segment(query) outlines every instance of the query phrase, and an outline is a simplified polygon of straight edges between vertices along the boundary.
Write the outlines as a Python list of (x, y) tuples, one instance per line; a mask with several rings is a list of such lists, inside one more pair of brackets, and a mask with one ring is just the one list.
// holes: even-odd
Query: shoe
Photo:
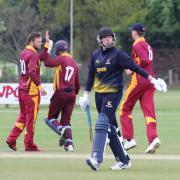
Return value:
[(17, 151), (16, 144), (17, 143), (12, 143), (8, 141), (5, 142), (8, 144), (9, 148), (13, 150), (13, 151)]
[(28, 145), (30, 144), (27, 145), (26, 143), (25, 147), (25, 151), (27, 151), (32, 152), (32, 151), (36, 152), (40, 152), (41, 151), (36, 144), (34, 144)]
[(99, 164), (96, 159), (91, 158), (87, 158), (86, 161), (87, 164), (92, 170), (97, 171), (99, 168)]
[(65, 151), (69, 152), (73, 152), (74, 150), (73, 144), (72, 146), (71, 144), (67, 146), (64, 146)]
[(40, 152), (41, 150), (37, 148), (26, 148), (25, 151), (28, 152)]
[(64, 145), (65, 143), (65, 141), (64, 136), (62, 136), (59, 141), (59, 145), (60, 147)]
[(130, 141), (126, 140), (125, 141), (124, 146), (125, 150), (129, 150), (136, 147), (137, 145), (136, 141), (134, 140), (136, 139), (131, 139)]
[(62, 138), (66, 130), (71, 129), (71, 126), (61, 126), (61, 125), (57, 127), (58, 131), (59, 131), (60, 139)]
[(119, 161), (120, 162), (118, 162), (114, 165), (109, 168), (112, 170), (118, 170), (127, 169), (131, 167), (132, 165), (131, 161), (128, 162), (128, 164), (125, 164)]
[(148, 147), (146, 150), (147, 155), (148, 154), (152, 154), (155, 153), (160, 146), (161, 142), (160, 142), (159, 138), (156, 137)]

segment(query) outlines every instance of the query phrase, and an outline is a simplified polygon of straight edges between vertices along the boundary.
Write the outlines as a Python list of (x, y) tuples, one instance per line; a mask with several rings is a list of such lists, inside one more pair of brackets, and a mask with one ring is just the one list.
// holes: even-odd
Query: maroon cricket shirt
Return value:
[[(144, 37), (141, 37), (134, 42), (132, 50), (132, 59), (141, 67), (147, 72), (151, 75), (154, 76), (155, 76), (153, 68), (153, 52), (152, 48), (149, 44), (145, 39)], [(136, 73), (133, 73), (133, 76), (136, 76), (138, 82), (146, 82), (147, 84), (147, 81), (142, 77)], [(148, 83), (150, 83), (149, 81)]]
[(78, 94), (80, 88), (79, 77), (78, 67), (77, 64), (73, 58), (67, 53), (62, 53), (64, 54), (59, 55), (54, 58), (52, 58), (49, 56), (48, 55), (45, 61), (45, 65), (49, 67), (56, 67), (55, 71), (54, 80), (54, 90), (65, 90), (69, 88), (74, 90), (72, 91), (76, 93), (74, 94)]
[(20, 54), (20, 70), (19, 85), (19, 89), (32, 95), (38, 94), (38, 88), (41, 84), (40, 73), (40, 60), (44, 60), (47, 55), (47, 49), (45, 46), (39, 54), (38, 53), (32, 46), (28, 45)]

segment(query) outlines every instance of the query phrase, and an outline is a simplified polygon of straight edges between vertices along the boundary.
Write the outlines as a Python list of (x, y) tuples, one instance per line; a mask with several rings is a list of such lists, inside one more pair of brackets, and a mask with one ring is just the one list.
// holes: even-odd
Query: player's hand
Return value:
[(47, 43), (49, 43), (50, 38), (49, 37), (49, 31), (46, 31), (46, 33), (45, 38)]
[(50, 54), (53, 47), (53, 41), (51, 40), (49, 40), (48, 51), (47, 50), (48, 54)]
[(48, 51), (47, 51), (49, 55), (53, 47), (53, 41), (50, 39), (49, 35), (49, 31), (46, 31), (46, 37), (45, 35), (46, 43), (48, 43)]
[(79, 104), (82, 110), (85, 111), (88, 105), (89, 107), (90, 105), (89, 92), (85, 91), (83, 96), (79, 98)]
[(41, 96), (43, 96), (47, 95), (47, 94), (46, 90), (42, 87), (39, 89)]
[(160, 85), (161, 85), (162, 89), (163, 92), (167, 92), (167, 86), (166, 82), (162, 79), (158, 78), (157, 80)]
[(158, 78), (159, 79), (152, 78), (154, 77), (149, 77), (150, 81), (154, 86), (156, 90), (164, 92), (167, 92), (167, 86), (166, 82), (162, 79)]
[(125, 70), (126, 74), (126, 75), (130, 75), (134, 72), (129, 69), (127, 69)]

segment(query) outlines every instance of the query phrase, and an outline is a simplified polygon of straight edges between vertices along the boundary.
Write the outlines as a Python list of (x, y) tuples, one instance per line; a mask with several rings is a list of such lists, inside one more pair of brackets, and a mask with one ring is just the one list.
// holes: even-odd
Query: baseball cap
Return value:
[(143, 24), (141, 23), (136, 23), (131, 27), (129, 29), (130, 31), (134, 30), (135, 31), (141, 32), (145, 32), (146, 30)]

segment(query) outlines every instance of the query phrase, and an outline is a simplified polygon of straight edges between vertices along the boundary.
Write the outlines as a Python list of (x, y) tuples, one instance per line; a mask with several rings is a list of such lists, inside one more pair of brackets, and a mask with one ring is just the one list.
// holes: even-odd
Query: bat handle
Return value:
[(93, 140), (93, 136), (92, 127), (89, 127), (90, 140), (91, 143)]

